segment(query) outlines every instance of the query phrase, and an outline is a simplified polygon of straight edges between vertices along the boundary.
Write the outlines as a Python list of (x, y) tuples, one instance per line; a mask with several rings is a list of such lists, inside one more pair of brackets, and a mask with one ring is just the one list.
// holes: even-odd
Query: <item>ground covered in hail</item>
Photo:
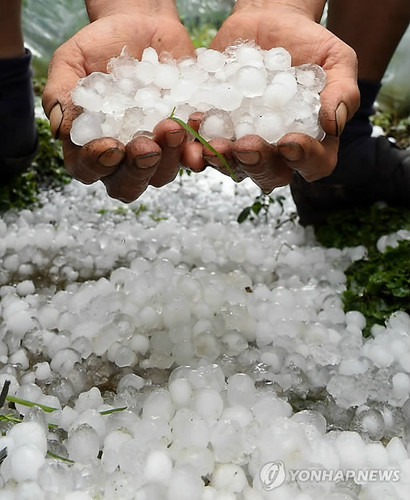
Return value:
[(298, 226), (288, 188), (275, 190), (268, 220), (236, 222), (238, 215), (259, 193), (247, 179), (239, 185), (210, 169), (199, 175), (185, 175), (160, 190), (151, 188), (137, 201), (127, 206), (108, 198), (101, 184), (86, 187), (74, 181), (59, 192), (43, 193), (41, 208), (6, 212), (0, 221), (0, 391), (0, 429), (0, 486), (2, 499), (34, 499), (241, 500), (346, 500), (407, 499), (410, 484), (409, 431), (410, 405), (410, 317), (403, 312), (394, 313), (385, 325), (373, 327), (371, 336), (364, 339), (365, 317), (357, 311), (344, 312), (342, 302), (347, 266), (366, 255), (366, 247), (324, 248), (316, 240), (312, 229)]

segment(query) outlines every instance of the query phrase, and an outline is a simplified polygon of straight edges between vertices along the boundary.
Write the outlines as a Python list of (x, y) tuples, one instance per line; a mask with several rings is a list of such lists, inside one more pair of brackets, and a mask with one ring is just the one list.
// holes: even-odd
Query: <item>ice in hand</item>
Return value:
[(175, 116), (186, 121), (191, 112), (200, 111), (205, 113), (206, 122), (201, 125), (201, 133), (205, 138), (222, 137), (234, 140), (251, 133), (257, 134), (273, 144), (288, 132), (302, 132), (320, 140), (325, 136), (319, 124), (320, 94), (326, 82), (324, 69), (314, 63), (291, 67), (291, 55), (282, 47), (264, 50), (252, 42), (241, 42), (226, 49), (224, 53), (204, 48), (197, 49), (196, 58), (188, 58), (178, 61), (168, 58), (162, 62), (152, 47), (145, 49), (140, 61), (128, 55), (124, 49), (119, 57), (112, 59), (108, 65), (108, 73), (94, 73), (80, 80), (72, 95), (73, 103), (83, 108), (83, 112), (74, 120), (71, 135), (72, 142), (80, 146), (100, 137), (113, 137), (126, 144), (140, 131), (152, 132), (158, 122), (168, 117), (175, 108)]

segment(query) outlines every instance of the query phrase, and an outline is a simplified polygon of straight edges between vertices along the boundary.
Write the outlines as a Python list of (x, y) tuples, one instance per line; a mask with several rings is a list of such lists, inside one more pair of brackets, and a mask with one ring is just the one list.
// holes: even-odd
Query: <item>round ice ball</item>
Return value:
[(66, 442), (66, 446), (69, 454), (70, 459), (74, 460), (75, 462), (88, 463), (93, 459), (97, 457), (99, 452), (100, 443), (98, 435), (94, 429), (87, 424), (82, 424), (70, 434)]
[(24, 444), (15, 449), (11, 455), (10, 459), (11, 461), (11, 470), (13, 478), (18, 482), (29, 480), (36, 480), (39, 470), (45, 462), (45, 454), (37, 447), (31, 444)]
[(100, 138), (102, 133), (101, 126), (103, 118), (99, 113), (85, 112), (76, 117), (73, 121), (72, 128), (70, 134), (71, 141), (75, 144), (81, 146), (95, 139)]
[(171, 476), (173, 467), (172, 461), (168, 453), (164, 451), (155, 450), (151, 452), (147, 457), (145, 466), (144, 470), (145, 476), (148, 481), (165, 483), (166, 484), (169, 480)]
[(245, 66), (240, 68), (234, 78), (236, 84), (242, 92), (245, 97), (254, 97), (261, 96), (265, 89), (267, 81), (266, 72), (263, 68), (256, 68), (252, 66)]
[(223, 68), (226, 60), (226, 56), (222, 53), (216, 50), (210, 49), (205, 49), (207, 50), (197, 51), (197, 64), (206, 71), (213, 73)]
[(291, 55), (287, 50), (282, 47), (274, 47), (264, 53), (264, 58), (265, 66), (267, 69), (272, 71), (285, 70), (291, 67)]
[(225, 111), (217, 109), (211, 109), (205, 113), (199, 128), (199, 133), (204, 139), (208, 141), (214, 138), (221, 138), (234, 139), (234, 126), (230, 115)]
[(244, 471), (239, 465), (235, 464), (221, 464), (216, 467), (212, 476), (211, 485), (215, 487), (216, 489), (232, 493), (238, 493), (242, 492), (244, 488), (248, 485), (247, 479)]

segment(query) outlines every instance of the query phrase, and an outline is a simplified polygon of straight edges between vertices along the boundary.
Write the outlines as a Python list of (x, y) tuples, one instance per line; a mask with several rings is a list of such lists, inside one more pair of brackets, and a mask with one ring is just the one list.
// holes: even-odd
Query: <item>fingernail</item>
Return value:
[(59, 135), (59, 131), (63, 118), (63, 114), (62, 109), (59, 103), (57, 103), (51, 110), (49, 119), (50, 121), (50, 127), (52, 134), (54, 138), (58, 139)]
[(218, 166), (220, 162), (219, 158), (217, 156), (213, 155), (214, 156), (207, 155), (203, 155), (203, 158), (208, 165), (214, 166)]
[(347, 119), (348, 111), (346, 106), (344, 102), (341, 102), (338, 106), (335, 113), (336, 127), (336, 135), (339, 137), (342, 133), (346, 123)]
[(165, 141), (168, 147), (175, 148), (181, 145), (185, 138), (185, 130), (182, 129), (180, 130), (169, 131), (165, 133)]
[(287, 143), (284, 143), (278, 144), (278, 147), (279, 151), (285, 158), (286, 159), (290, 161), (299, 161), (303, 159), (304, 153), (302, 148), (299, 144), (291, 142)]
[(235, 154), (236, 158), (242, 163), (246, 165), (254, 165), (258, 163), (260, 161), (261, 157), (259, 152), (255, 151), (236, 151)]
[(141, 155), (136, 157), (134, 161), (136, 166), (139, 168), (144, 168), (142, 169), (150, 168), (156, 165), (159, 160), (161, 154), (157, 153), (149, 153), (147, 154)]
[(125, 153), (124, 152), (116, 148), (112, 148), (105, 151), (99, 156), (98, 161), (102, 166), (107, 167), (112, 167), (120, 163), (123, 158)]

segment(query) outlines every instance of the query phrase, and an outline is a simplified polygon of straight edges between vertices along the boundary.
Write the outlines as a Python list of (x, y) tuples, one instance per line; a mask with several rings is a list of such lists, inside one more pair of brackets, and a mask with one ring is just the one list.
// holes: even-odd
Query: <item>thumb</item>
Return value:
[[(352, 70), (349, 72), (346, 67), (341, 70), (338, 68), (333, 68), (326, 73), (327, 79), (327, 83), (320, 96), (321, 103), (320, 118), (320, 122), (323, 129), (326, 133), (335, 136), (340, 136), (347, 121), (352, 118), (359, 106), (360, 102), (360, 95), (357, 83), (357, 74)], [(354, 65), (347, 68), (355, 68)]]
[(64, 139), (68, 138), (71, 128), (73, 119), (81, 113), (81, 108), (73, 104), (71, 95), (72, 91), (77, 85), (79, 78), (86, 76), (82, 62), (74, 56), (72, 51), (69, 51), (68, 43), (56, 50), (50, 62), (47, 81), (44, 90), (42, 100), (42, 104), (46, 115), (50, 121), (50, 127), (54, 137)]

